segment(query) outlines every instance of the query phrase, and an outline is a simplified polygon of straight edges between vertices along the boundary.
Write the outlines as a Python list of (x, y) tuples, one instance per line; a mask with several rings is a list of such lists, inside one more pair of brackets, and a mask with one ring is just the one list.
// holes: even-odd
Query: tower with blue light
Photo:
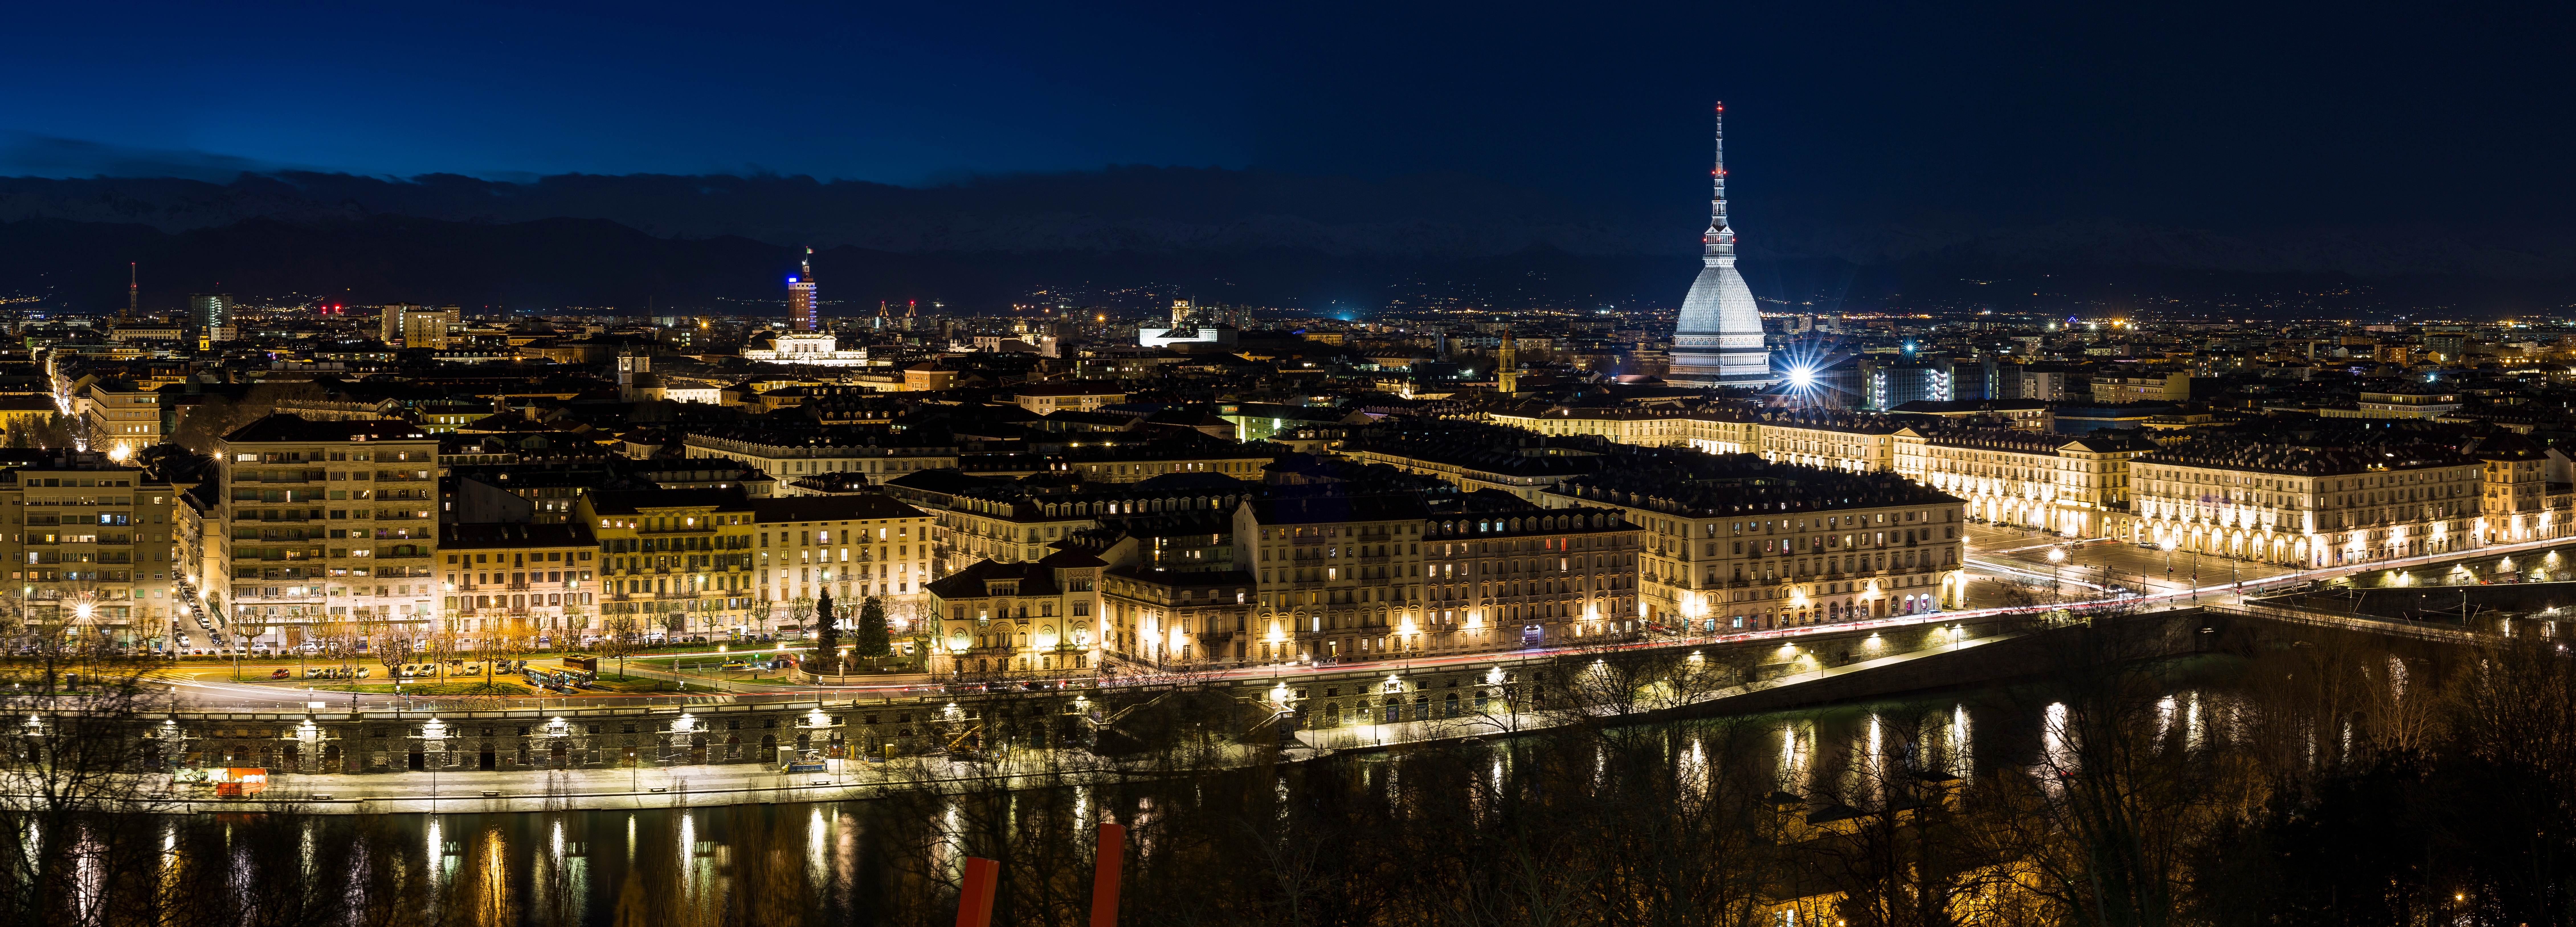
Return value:
[(812, 248), (807, 247), (799, 274), (788, 278), (789, 302), (789, 328), (791, 332), (808, 333), (820, 331), (816, 286), (811, 269)]

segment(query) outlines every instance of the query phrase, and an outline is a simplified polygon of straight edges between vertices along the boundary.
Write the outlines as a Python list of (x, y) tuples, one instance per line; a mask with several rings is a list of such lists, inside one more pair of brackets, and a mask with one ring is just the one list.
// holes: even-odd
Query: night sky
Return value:
[(1370, 177), (1453, 170), (1663, 214), (1699, 210), (1710, 101), (1728, 101), (1731, 165), (1746, 226), (1787, 211), (1818, 221), (2025, 222), (2101, 217), (2219, 228), (2345, 226), (2546, 227), (2576, 204), (2566, 165), (2571, 139), (2570, 5), (2306, 6), (1831, 4), (1120, 5), (458, 4), (205, 5), (56, 3), (13, 7), (10, 48), (0, 69), (0, 174), (229, 176), (241, 168), (293, 167), (405, 176), (438, 171), (511, 179), (564, 172), (781, 173), (917, 184), (973, 173), (1089, 169), (1112, 163), (1242, 167)]

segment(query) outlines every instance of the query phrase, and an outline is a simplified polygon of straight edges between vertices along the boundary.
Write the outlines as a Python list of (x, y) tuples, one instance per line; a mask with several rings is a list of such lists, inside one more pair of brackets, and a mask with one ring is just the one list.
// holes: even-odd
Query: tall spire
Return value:
[[(804, 255), (801, 265), (801, 277), (806, 280), (812, 280), (811, 263), (811, 257), (814, 250), (809, 246), (804, 249)], [(1722, 198), (1722, 181), (1721, 183), (1721, 200)]]
[(133, 319), (139, 311), (139, 265), (135, 262), (129, 262), (129, 305), (124, 318)]
[(1715, 150), (1712, 174), (1713, 184), (1712, 221), (1704, 237), (1704, 258), (1706, 266), (1732, 266), (1734, 256), (1734, 234), (1728, 222), (1726, 207), (1726, 171), (1723, 165), (1723, 103), (1719, 102), (1715, 108)]

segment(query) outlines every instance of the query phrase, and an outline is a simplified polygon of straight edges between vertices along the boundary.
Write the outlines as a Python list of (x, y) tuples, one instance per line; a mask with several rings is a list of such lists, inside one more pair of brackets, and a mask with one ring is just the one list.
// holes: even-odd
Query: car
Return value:
[(988, 692), (1009, 692), (1014, 690), (1013, 684), (1005, 681), (996, 681), (985, 684), (984, 690)]
[(327, 678), (329, 671), (325, 668), (308, 668), (305, 672), (305, 678), (312, 679), (323, 678)]
[(270, 678), (273, 679), (285, 679), (291, 676), (291, 670), (281, 668), (274, 671)]
[(1052, 691), (1061, 689), (1063, 683), (1053, 680), (1034, 680), (1022, 684), (1022, 690), (1027, 691)]

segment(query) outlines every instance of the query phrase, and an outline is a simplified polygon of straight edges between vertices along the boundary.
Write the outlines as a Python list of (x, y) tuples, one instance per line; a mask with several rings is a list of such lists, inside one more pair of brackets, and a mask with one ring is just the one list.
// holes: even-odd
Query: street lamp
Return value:
[(2053, 546), (2048, 550), (2047, 557), (2051, 564), (2052, 587), (2051, 585), (2052, 601), (2062, 601), (2062, 589), (2059, 578), (2059, 569), (2067, 557), (2063, 547)]
[(2160, 546), (2166, 555), (2166, 566), (2167, 582), (2171, 581), (2173, 569), (2171, 562), (2173, 553), (2178, 547), (2178, 543), (2169, 537), (2160, 542)]

